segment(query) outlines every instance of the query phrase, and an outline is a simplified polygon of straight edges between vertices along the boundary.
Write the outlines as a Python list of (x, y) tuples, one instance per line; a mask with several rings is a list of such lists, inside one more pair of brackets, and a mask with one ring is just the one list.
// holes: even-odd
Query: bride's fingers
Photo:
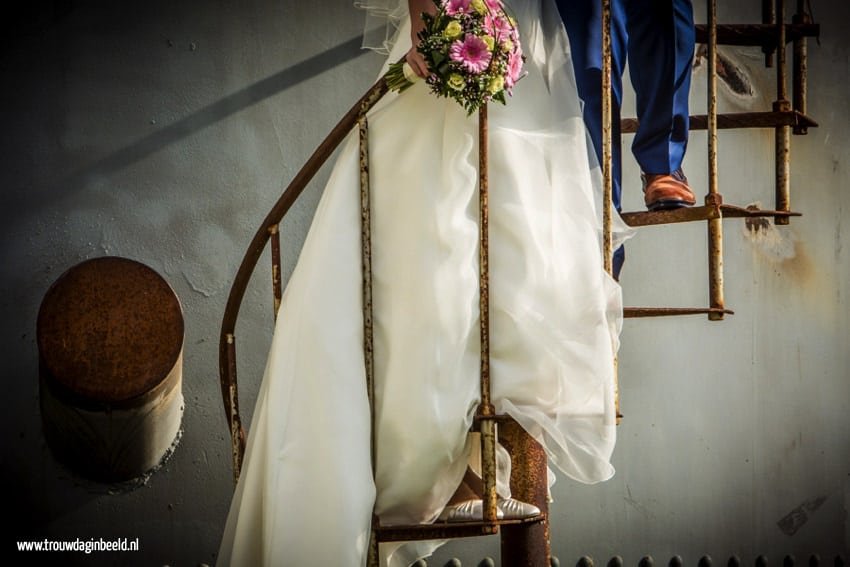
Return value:
[(406, 55), (406, 61), (413, 71), (415, 73), (422, 78), (426, 78), (428, 74), (428, 69), (427, 64), (422, 56), (415, 48), (411, 48)]

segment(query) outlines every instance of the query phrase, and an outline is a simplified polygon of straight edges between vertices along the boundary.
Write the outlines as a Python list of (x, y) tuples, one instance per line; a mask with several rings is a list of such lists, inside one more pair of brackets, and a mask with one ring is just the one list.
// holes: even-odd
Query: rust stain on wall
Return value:
[[(799, 287), (808, 287), (816, 285), (815, 281), (817, 273), (815, 265), (803, 242), (798, 237), (791, 227), (776, 227), (769, 218), (753, 218), (745, 220), (744, 227), (745, 237), (750, 241), (757, 257), (763, 259), (778, 274), (787, 278), (795, 285)], [(759, 206), (756, 204), (749, 207)]]

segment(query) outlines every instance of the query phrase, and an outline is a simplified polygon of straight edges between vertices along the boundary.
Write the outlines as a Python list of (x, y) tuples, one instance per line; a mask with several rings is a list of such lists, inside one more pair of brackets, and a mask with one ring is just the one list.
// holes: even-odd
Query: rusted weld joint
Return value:
[(781, 99), (773, 102), (773, 108), (774, 112), (790, 112), (792, 109), (792, 105), (790, 100), (785, 99)]
[(719, 209), (723, 202), (722, 195), (718, 193), (710, 193), (705, 196), (705, 205), (714, 207)]

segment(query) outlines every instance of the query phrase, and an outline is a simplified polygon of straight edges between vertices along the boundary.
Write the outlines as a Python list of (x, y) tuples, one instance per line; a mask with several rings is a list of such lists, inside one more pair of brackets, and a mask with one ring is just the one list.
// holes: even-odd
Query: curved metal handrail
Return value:
[(238, 404), (235, 350), (235, 328), (241, 304), (251, 276), (274, 228), (289, 210), (314, 176), (342, 141), (357, 124), (359, 119), (369, 111), (388, 91), (386, 80), (382, 77), (361, 97), (341, 119), (317, 148), (287, 187), (267, 215), (251, 241), (234, 279), (224, 312), (220, 336), (219, 355), (220, 382), (225, 413), (230, 428), (234, 471), (234, 479), (238, 479), (245, 448), (245, 434), (241, 421)]

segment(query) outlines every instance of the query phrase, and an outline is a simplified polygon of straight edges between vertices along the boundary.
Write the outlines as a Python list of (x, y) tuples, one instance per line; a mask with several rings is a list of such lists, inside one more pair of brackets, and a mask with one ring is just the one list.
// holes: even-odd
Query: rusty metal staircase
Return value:
[[(547, 460), (544, 450), (510, 417), (496, 414), (491, 399), (490, 374), (489, 244), (488, 113), (486, 103), (478, 109), (478, 178), (479, 278), (480, 398), (472, 428), (480, 434), (482, 479), (483, 483), (483, 516), (480, 521), (442, 522), (404, 526), (382, 525), (377, 515), (373, 515), (368, 567), (379, 566), (379, 542), (462, 538), (501, 533), (502, 561), (507, 565), (545, 565), (549, 563), (548, 530)], [(368, 124), (365, 112), (358, 118), (360, 168), (362, 251), (364, 343), (367, 389), (372, 413), (372, 464), (375, 471), (373, 344), (371, 280), (371, 228), (368, 140)], [(535, 505), (542, 511), (537, 516), (520, 519), (497, 519), (496, 462), (497, 437), (509, 453), (513, 463), (510, 483), (513, 496)]]
[[(762, 0), (763, 23), (718, 25), (716, 0), (707, 0), (707, 24), (696, 26), (696, 42), (707, 46), (707, 86), (708, 114), (690, 116), (690, 130), (708, 130), (708, 192), (703, 206), (653, 212), (627, 212), (620, 215), (629, 226), (638, 227), (707, 220), (708, 228), (709, 285), (709, 307), (628, 307), (624, 309), (624, 317), (646, 317), (680, 315), (707, 314), (710, 320), (720, 320), (733, 312), (725, 307), (723, 288), (723, 243), (722, 220), (728, 218), (772, 217), (776, 225), (788, 225), (791, 217), (801, 215), (790, 208), (790, 134), (805, 135), (809, 127), (816, 127), (817, 123), (807, 115), (807, 38), (819, 36), (819, 28), (806, 8), (807, 0), (796, 0), (796, 11), (790, 24), (786, 23), (786, 0)], [(775, 132), (775, 210), (768, 210), (726, 204), (718, 189), (717, 130), (735, 128), (773, 128)], [(770, 111), (723, 114), (717, 114), (717, 48), (718, 44), (760, 47), (765, 55), (765, 66), (776, 68), (776, 98)], [(610, 182), (611, 154), (609, 140), (603, 139), (603, 174), (606, 190)], [(790, 42), (793, 46), (793, 99), (789, 101), (786, 49)], [(638, 123), (636, 119), (624, 119), (621, 123), (622, 133), (635, 133)], [(603, 65), (608, 65), (607, 76), (610, 84), (610, 44), (603, 54)], [(603, 114), (606, 103), (610, 109), (610, 91), (603, 88)], [(610, 128), (602, 137), (611, 138)], [(607, 71), (603, 69), (603, 82)]]
[[(622, 213), (625, 223), (635, 227), (706, 220), (709, 237), (709, 307), (655, 307), (625, 308), (624, 317), (706, 314), (710, 320), (719, 320), (732, 312), (724, 307), (722, 263), (722, 219), (727, 218), (773, 217), (776, 224), (787, 224), (792, 216), (800, 215), (790, 209), (789, 169), (791, 132), (804, 135), (807, 128), (818, 125), (806, 115), (806, 38), (817, 36), (819, 29), (805, 9), (805, 0), (798, 0), (792, 24), (785, 24), (785, 0), (763, 0), (763, 24), (754, 25), (717, 25), (716, 20), (716, 0), (708, 0), (708, 24), (697, 27), (697, 42), (708, 45), (708, 115), (691, 117), (691, 129), (708, 129), (709, 186), (704, 206), (669, 211)], [(544, 450), (511, 418), (495, 414), (489, 398), (487, 245), (487, 189), (486, 166), (481, 165), (479, 221), (481, 243), (481, 369), (482, 397), (473, 428), (481, 433), (485, 512), (482, 521), (404, 526), (384, 526), (374, 517), (369, 565), (378, 566), (378, 544), (384, 542), (457, 538), (501, 534), (501, 565), (547, 567), (551, 561), (549, 541), (547, 459)], [(367, 144), (368, 128), (366, 114), (387, 92), (386, 80), (381, 80), (368, 90), (342, 118), (299, 171), (266, 216), (249, 245), (232, 284), (222, 322), (219, 347), (220, 385), (231, 438), (234, 481), (239, 478), (246, 441), (238, 400), (235, 328), (239, 311), (254, 270), (267, 245), (271, 246), (271, 268), (275, 318), (282, 298), (280, 236), (280, 222), (327, 159), (354, 127), (359, 129), (361, 144), (361, 197), (364, 321), (364, 343), (371, 402), (371, 263)], [(762, 210), (726, 205), (718, 191), (717, 160), (717, 130), (725, 128), (774, 128), (776, 136), (776, 209)], [(777, 98), (771, 111), (718, 115), (716, 97), (717, 44), (761, 46), (768, 68), (776, 56)], [(611, 121), (610, 0), (601, 0), (603, 8), (603, 123), (608, 125), (603, 132), (603, 170), (606, 270), (611, 271), (612, 246), (611, 233)], [(542, 514), (521, 520), (496, 520), (495, 465), (496, 437), (510, 454), (512, 462), (511, 491), (516, 498), (538, 506)], [(788, 43), (793, 43), (793, 100), (788, 100), (785, 50)], [(486, 164), (486, 107), (480, 115), (480, 164)], [(636, 120), (622, 120), (623, 133), (635, 132)]]

